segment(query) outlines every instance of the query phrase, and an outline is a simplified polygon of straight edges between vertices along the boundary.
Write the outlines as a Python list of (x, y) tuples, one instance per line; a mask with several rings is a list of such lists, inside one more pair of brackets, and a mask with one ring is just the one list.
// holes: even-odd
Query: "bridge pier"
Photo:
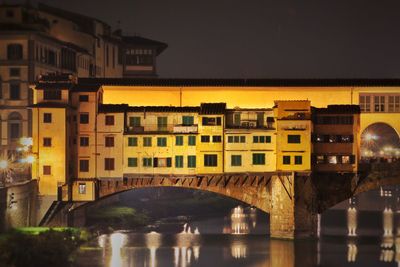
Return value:
[(274, 175), (271, 180), (270, 192), (271, 194), (270, 221), (270, 234), (272, 238), (289, 239), (317, 237), (317, 215), (315, 201), (316, 197), (315, 190), (313, 189), (311, 177), (308, 173), (306, 174), (292, 173), (288, 175)]

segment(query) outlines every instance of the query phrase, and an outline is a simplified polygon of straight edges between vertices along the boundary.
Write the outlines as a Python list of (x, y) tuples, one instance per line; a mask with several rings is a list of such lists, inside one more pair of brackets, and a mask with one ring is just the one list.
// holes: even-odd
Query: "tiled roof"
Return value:
[(38, 107), (53, 108), (66, 108), (70, 107), (69, 105), (65, 103), (49, 102), (43, 102), (41, 103), (33, 104), (27, 107), (30, 108)]
[(53, 82), (46, 83), (47, 82), (43, 83), (37, 83), (35, 87), (37, 89), (70, 89), (74, 86), (73, 83), (63, 82), (59, 82), (51, 83)]
[(315, 114), (358, 114), (360, 113), (360, 109), (359, 105), (328, 105), (327, 108), (317, 108), (313, 107), (311, 111)]
[(206, 115), (207, 114), (224, 114), (226, 110), (226, 103), (201, 103), (200, 110), (200, 114)]
[(104, 85), (138, 86), (180, 86), (184, 87), (199, 86), (213, 86), (250, 87), (266, 87), (270, 86), (279, 87), (323, 87), (360, 86), (368, 87), (369, 86), (400, 86), (400, 79), (157, 79), (135, 78), (80, 78), (78, 82), (87, 83), (92, 83)]
[(71, 89), (72, 91), (77, 92), (96, 92), (100, 89), (100, 85), (95, 85), (97, 84), (92, 85), (88, 84), (75, 84)]

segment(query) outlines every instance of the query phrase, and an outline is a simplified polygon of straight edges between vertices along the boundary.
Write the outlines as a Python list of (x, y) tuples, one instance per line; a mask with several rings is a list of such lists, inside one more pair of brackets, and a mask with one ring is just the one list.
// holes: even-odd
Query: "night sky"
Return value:
[(94, 17), (104, 21), (116, 28), (118, 20), (126, 34), (136, 34), (168, 43), (169, 47), (159, 58), (158, 63), (160, 77), (205, 78), (387, 78), (400, 77), (400, 0), (321, 0), (317, 1), (251, 0), (205, 0), (199, 1), (189, 0), (43, 0), (41, 2)]

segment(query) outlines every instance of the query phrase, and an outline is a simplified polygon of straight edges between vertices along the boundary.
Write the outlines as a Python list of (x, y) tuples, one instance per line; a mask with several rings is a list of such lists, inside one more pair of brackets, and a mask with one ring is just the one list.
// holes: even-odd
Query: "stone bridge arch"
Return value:
[(391, 125), (385, 122), (375, 122), (365, 127), (361, 133), (361, 156), (364, 158), (375, 158), (379, 157), (390, 158), (400, 158), (400, 136), (398, 130)]

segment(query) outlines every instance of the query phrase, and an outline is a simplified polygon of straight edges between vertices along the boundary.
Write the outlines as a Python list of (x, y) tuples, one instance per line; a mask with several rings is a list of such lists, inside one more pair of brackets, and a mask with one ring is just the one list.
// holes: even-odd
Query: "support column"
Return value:
[(271, 182), (271, 201), (270, 224), (270, 234), (272, 238), (290, 239), (299, 238), (317, 237), (317, 217), (315, 201), (315, 193), (312, 186), (311, 178), (308, 174), (301, 176), (294, 173), (288, 174), (280, 174), (272, 177)]

